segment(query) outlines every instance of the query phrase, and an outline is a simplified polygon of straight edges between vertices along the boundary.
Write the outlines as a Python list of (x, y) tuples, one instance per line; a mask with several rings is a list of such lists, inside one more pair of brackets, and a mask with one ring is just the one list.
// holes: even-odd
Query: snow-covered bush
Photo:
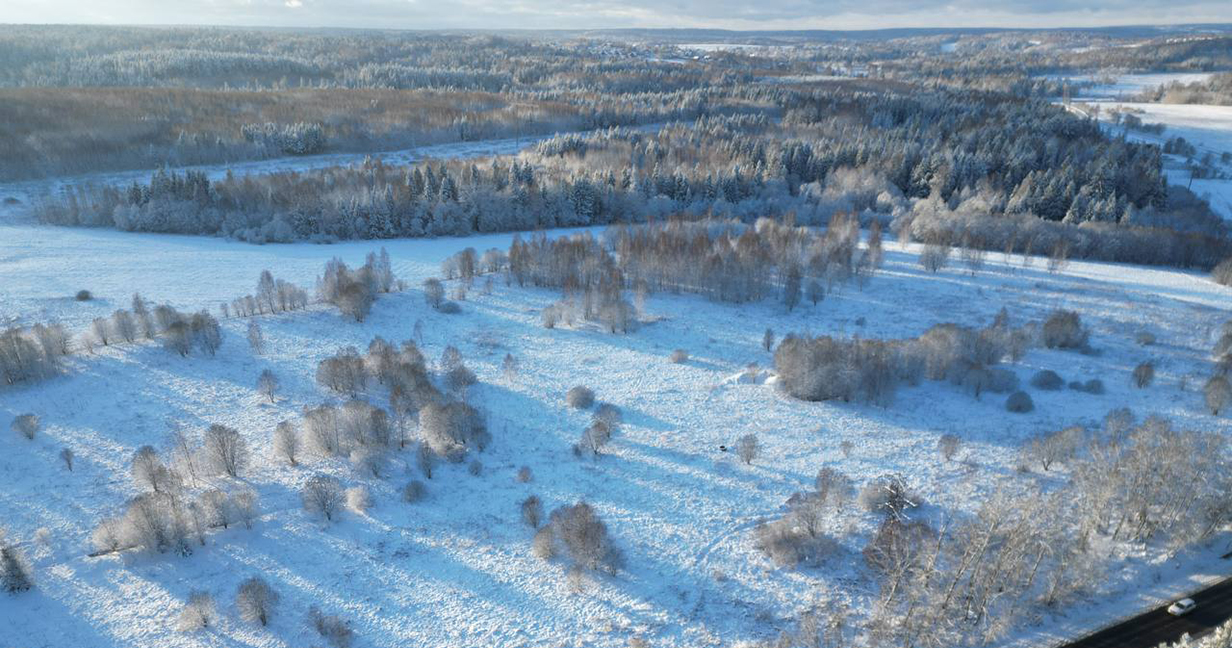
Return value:
[(1064, 349), (1082, 349), (1087, 347), (1089, 336), (1089, 332), (1083, 327), (1079, 313), (1072, 311), (1058, 310), (1052, 312), (1045, 321), (1043, 327), (1043, 341), (1046, 347)]
[(586, 409), (592, 407), (595, 401), (595, 396), (593, 391), (587, 387), (581, 385), (577, 385), (568, 390), (565, 397), (566, 404), (571, 407), (578, 409)]
[(824, 534), (810, 535), (804, 528), (797, 526), (792, 518), (786, 517), (778, 520), (761, 522), (753, 529), (754, 546), (765, 554), (778, 567), (816, 566), (838, 550), (838, 542)]
[(1132, 380), (1134, 385), (1139, 388), (1146, 388), (1153, 382), (1155, 374), (1154, 364), (1150, 361), (1144, 361), (1135, 367), (1132, 373)]
[(308, 623), (325, 641), (335, 648), (350, 648), (354, 638), (354, 633), (347, 623), (339, 616), (325, 614), (315, 606), (311, 606), (308, 615)]
[(942, 457), (946, 461), (952, 461), (958, 450), (961, 444), (961, 440), (957, 435), (950, 433), (941, 435), (938, 440), (938, 450)]
[(413, 480), (406, 484), (402, 490), (402, 500), (409, 503), (415, 503), (424, 499), (427, 493), (425, 485), (421, 481)]
[(543, 508), (540, 500), (536, 495), (531, 495), (522, 501), (520, 505), (521, 516), (524, 522), (533, 529), (537, 529), (542, 521), (543, 515)]
[(677, 364), (684, 363), (689, 359), (689, 355), (687, 351), (683, 349), (675, 349), (670, 356), (670, 362)]
[(1007, 411), (1017, 413), (1027, 413), (1034, 410), (1034, 405), (1030, 395), (1022, 391), (1016, 391), (1007, 398), (1005, 406)]
[(859, 505), (866, 511), (879, 513), (892, 517), (902, 518), (908, 510), (923, 505), (923, 499), (911, 490), (903, 477), (896, 475), (887, 475), (867, 483), (860, 489), (857, 499)]
[(1033, 375), (1030, 381), (1030, 385), (1037, 389), (1051, 391), (1060, 390), (1065, 384), (1064, 380), (1054, 371), (1045, 369), (1039, 371)]
[(347, 507), (353, 511), (361, 514), (366, 512), (373, 504), (372, 496), (369, 490), (363, 485), (351, 487), (347, 489), (345, 494)]
[(11, 429), (27, 439), (32, 441), (40, 427), (40, 420), (38, 416), (32, 413), (27, 413), (16, 416), (11, 423)]

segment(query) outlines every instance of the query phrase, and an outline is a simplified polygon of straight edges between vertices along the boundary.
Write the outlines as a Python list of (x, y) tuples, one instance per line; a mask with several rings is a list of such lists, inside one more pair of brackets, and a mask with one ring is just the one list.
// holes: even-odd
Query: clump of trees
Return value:
[(1013, 327), (1003, 311), (989, 327), (974, 329), (946, 323), (934, 326), (917, 338), (904, 340), (840, 339), (824, 336), (812, 338), (794, 335), (786, 336), (775, 349), (774, 360), (781, 387), (793, 396), (805, 400), (836, 400), (889, 404), (899, 383), (918, 384), (921, 379), (946, 380), (963, 387), (977, 397), (984, 391), (1005, 392), (1017, 387), (1017, 379), (1012, 373), (998, 370), (994, 365), (1004, 361), (1019, 359), (1034, 342), (1033, 326)]
[(369, 312), (373, 303), (381, 294), (390, 292), (400, 285), (393, 274), (390, 259), (385, 249), (381, 247), (380, 254), (369, 253), (364, 265), (355, 270), (350, 269), (341, 259), (335, 258), (327, 262), (324, 273), (317, 281), (317, 291), (321, 300), (336, 306), (342, 314), (361, 323)]
[(224, 304), (225, 311), (238, 317), (251, 317), (259, 315), (279, 313), (305, 309), (308, 304), (308, 296), (306, 291), (285, 280), (274, 278), (269, 269), (263, 270), (259, 278), (255, 294), (237, 298), (231, 302), (229, 308)]
[(607, 527), (591, 505), (583, 501), (570, 505), (563, 505), (552, 511), (545, 526), (536, 534), (535, 543), (544, 546), (536, 548), (536, 552), (546, 559), (556, 556), (562, 556), (568, 560), (572, 569), (587, 571), (603, 570), (612, 574), (624, 566), (624, 554), (615, 546), (608, 533)]
[(0, 330), (0, 382), (6, 385), (43, 380), (56, 375), (59, 371), (63, 357), (71, 353), (69, 337), (62, 326), (56, 323), (38, 324), (28, 328), (20, 328), (16, 327)]

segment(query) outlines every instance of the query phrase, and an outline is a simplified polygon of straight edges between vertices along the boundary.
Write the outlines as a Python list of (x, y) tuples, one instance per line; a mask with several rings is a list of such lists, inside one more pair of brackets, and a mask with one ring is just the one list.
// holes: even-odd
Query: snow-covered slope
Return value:
[[(0, 423), (28, 410), (41, 415), (45, 429), (33, 440), (0, 433), (0, 518), (32, 560), (38, 585), (31, 593), (0, 599), (0, 643), (37, 646), (301, 646), (320, 641), (303, 619), (311, 604), (350, 620), (361, 646), (623, 646), (639, 635), (655, 646), (723, 645), (773, 637), (797, 611), (823, 600), (844, 602), (860, 616), (876, 587), (859, 554), (878, 519), (853, 507), (826, 521), (843, 548), (820, 569), (779, 570), (753, 548), (749, 531), (760, 517), (777, 515), (792, 492), (806, 488), (821, 466), (836, 466), (861, 483), (890, 472), (903, 473), (929, 503), (922, 514), (934, 519), (971, 512), (997, 487), (1021, 488), (1032, 479), (1016, 474), (1018, 444), (1033, 433), (1097, 420), (1123, 404), (1205, 430), (1221, 424), (1202, 410), (1197, 378), (1206, 370), (1213, 328), (1228, 317), (1232, 294), (1197, 273), (1075, 262), (1057, 274), (994, 254), (975, 275), (956, 264), (934, 275), (918, 268), (915, 249), (888, 248), (886, 265), (862, 291), (853, 286), (788, 314), (776, 303), (714, 304), (693, 296), (653, 295), (646, 304), (648, 324), (625, 337), (588, 329), (542, 329), (537, 312), (559, 295), (495, 282), (487, 295), (481, 278), (455, 317), (427, 309), (418, 287), (444, 257), (463, 247), (507, 247), (509, 235), (455, 239), (386, 241), (396, 271), (413, 289), (379, 299), (368, 321), (357, 325), (324, 308), (261, 318), (269, 350), (255, 357), (244, 340), (245, 320), (224, 320), (225, 341), (217, 357), (180, 358), (147, 343), (72, 358), (67, 374), (44, 383), (0, 390)], [(387, 479), (360, 478), (346, 462), (312, 456), (294, 469), (270, 456), (270, 438), (277, 422), (335, 397), (313, 382), (317, 362), (348, 344), (364, 348), (375, 334), (396, 341), (412, 337), (418, 321), (430, 357), (455, 344), (480, 380), (469, 399), (484, 412), (494, 439), (477, 477), (460, 465), (446, 465), (428, 483), (427, 500), (404, 504), (397, 492), (409, 479), (422, 479), (409, 452), (395, 455)], [(1102, 378), (1108, 391), (1099, 397), (1071, 391), (1033, 393), (1037, 410), (1027, 415), (1006, 415), (1001, 396), (976, 400), (943, 382), (902, 389), (891, 407), (794, 401), (768, 385), (730, 380), (750, 363), (771, 364), (761, 344), (763, 330), (888, 337), (910, 337), (941, 321), (984, 325), (1004, 306), (1015, 321), (1039, 320), (1056, 307), (1080, 311), (1100, 355), (1036, 349), (1013, 368), (1025, 381), (1036, 369), (1054, 369), (1067, 380)], [(262, 268), (307, 287), (332, 255), (355, 264), (377, 244), (255, 246), (209, 238), (148, 235), (10, 224), (0, 227), (0, 313), (8, 320), (60, 319), (76, 328), (127, 303), (133, 291), (186, 310), (207, 307), (251, 291)], [(89, 558), (89, 529), (138, 492), (128, 474), (131, 454), (144, 443), (164, 448), (174, 427), (196, 435), (213, 422), (240, 429), (252, 451), (252, 466), (236, 480), (210, 478), (217, 485), (252, 487), (260, 496), (262, 514), (254, 529), (218, 531), (191, 557), (137, 553)], [(615, 577), (592, 577), (582, 593), (571, 592), (563, 567), (535, 559), (516, 503), (534, 493), (550, 508), (584, 498), (596, 507), (627, 557), (628, 570)], [(371, 487), (377, 506), (328, 526), (301, 510), (297, 489), (317, 472)], [(570, 452), (589, 416), (565, 406), (564, 391), (581, 383), (624, 410), (625, 423), (600, 460), (577, 459)], [(238, 621), (232, 600), (238, 581), (258, 573), (283, 595), (269, 629)], [(1129, 601), (1170, 564), (1149, 552), (1131, 555), (1107, 584), (1108, 601)], [(220, 604), (218, 625), (192, 635), (174, 632), (174, 616), (191, 590), (211, 591)], [(764, 452), (750, 467), (719, 448), (750, 432), (759, 435)], [(1130, 370), (1146, 358), (1156, 361), (1157, 381), (1145, 391), (1129, 387)], [(256, 376), (268, 367), (284, 387), (272, 405), (255, 393)], [(935, 447), (944, 432), (963, 438), (958, 462), (942, 462)], [(520, 374), (511, 381), (501, 374), (506, 352), (519, 359)], [(56, 455), (65, 446), (77, 453), (75, 470), (67, 472)], [(1133, 335), (1153, 331), (1159, 344), (1140, 348)], [(675, 365), (667, 358), (676, 347), (690, 351), (690, 361)], [(95, 303), (70, 300), (80, 287), (95, 291)], [(529, 484), (514, 479), (521, 465), (535, 473)]]

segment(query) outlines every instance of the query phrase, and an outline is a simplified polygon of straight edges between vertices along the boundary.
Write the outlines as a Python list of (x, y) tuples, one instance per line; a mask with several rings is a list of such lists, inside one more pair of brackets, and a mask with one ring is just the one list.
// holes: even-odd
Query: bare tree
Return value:
[(59, 454), (66, 467), (70, 472), (73, 470), (74, 454), (70, 448), (64, 447)]
[(741, 437), (737, 443), (737, 454), (744, 463), (749, 464), (757, 457), (760, 451), (760, 442), (755, 434), (749, 433)]
[(256, 319), (252, 319), (248, 321), (247, 330), (247, 339), (254, 354), (260, 355), (264, 353), (265, 347), (265, 343), (262, 329)]
[(218, 489), (210, 489), (201, 494), (198, 501), (198, 505), (204, 517), (207, 526), (227, 529), (235, 522), (238, 516), (231, 499), (226, 493)]
[(312, 605), (308, 614), (308, 622), (311, 627), (334, 648), (350, 648), (354, 637), (353, 631), (340, 616), (324, 614), (318, 607)]
[(439, 309), (445, 298), (445, 290), (443, 285), (439, 279), (435, 278), (428, 278), (423, 283), (424, 296), (426, 303), (435, 309)]
[(238, 477), (239, 472), (246, 467), (248, 459), (248, 450), (246, 442), (237, 430), (220, 424), (212, 424), (204, 433), (202, 448), (207, 465), (211, 466), (217, 473), (223, 473), (231, 477)]
[(346, 503), (347, 507), (353, 511), (361, 514), (367, 511), (373, 505), (373, 501), (371, 493), (365, 486), (359, 485), (347, 489), (345, 493)]
[(540, 500), (536, 495), (531, 495), (521, 502), (520, 507), (522, 518), (525, 523), (533, 529), (537, 529), (543, 517), (543, 508)]
[(767, 328), (764, 333), (762, 341), (762, 346), (767, 352), (772, 350), (774, 346), (776, 337), (773, 329)]
[(437, 460), (437, 456), (430, 445), (425, 442), (421, 442), (418, 446), (416, 452), (416, 459), (417, 465), (421, 473), (428, 479), (432, 478), (434, 468)]
[(233, 509), (239, 521), (244, 524), (246, 529), (251, 529), (255, 520), (258, 515), (258, 497), (255, 491), (248, 489), (243, 489), (233, 494), (230, 498)]
[(273, 447), (275, 455), (285, 459), (293, 466), (297, 465), (297, 457), (300, 446), (299, 436), (292, 422), (284, 420), (278, 423), (274, 432)]
[(257, 389), (260, 394), (268, 398), (272, 404), (274, 401), (274, 397), (280, 386), (280, 383), (276, 375), (269, 369), (264, 369), (259, 375), (257, 382)]
[(942, 435), (938, 440), (938, 450), (946, 462), (952, 461), (960, 446), (961, 442), (960, 438), (954, 434), (948, 433)]
[(327, 520), (331, 521), (343, 502), (344, 498), (343, 490), (337, 479), (326, 475), (317, 475), (308, 480), (301, 491), (301, 498), (304, 508), (310, 513), (323, 515)]
[(267, 582), (258, 576), (254, 576), (242, 581), (238, 587), (235, 603), (241, 618), (250, 622), (259, 622), (263, 626), (267, 625), (275, 607), (280, 599), (279, 594), (269, 586)]
[(215, 605), (212, 595), (203, 591), (195, 591), (189, 594), (188, 599), (177, 620), (176, 629), (182, 632), (189, 632), (203, 629), (209, 627), (215, 615)]
[(139, 448), (134, 455), (131, 467), (132, 476), (138, 484), (147, 487), (155, 493), (165, 493), (177, 490), (180, 484), (180, 478), (165, 465), (155, 449), (148, 444)]
[(137, 326), (131, 313), (123, 309), (119, 309), (114, 312), (112, 316), (112, 328), (115, 334), (126, 342), (131, 343), (134, 341), (137, 335)]

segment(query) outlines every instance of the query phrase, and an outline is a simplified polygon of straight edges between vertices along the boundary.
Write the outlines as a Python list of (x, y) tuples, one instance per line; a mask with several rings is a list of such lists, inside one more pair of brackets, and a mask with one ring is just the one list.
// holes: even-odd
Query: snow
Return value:
[[(1115, 83), (1102, 83), (1077, 89), (1078, 96), (1073, 97), (1077, 101), (1100, 100), (1111, 100), (1130, 97), (1163, 85), (1169, 85), (1175, 82), (1186, 84), (1206, 81), (1215, 73), (1202, 71), (1201, 73), (1147, 73), (1115, 75)], [(1080, 82), (1089, 82), (1099, 80), (1103, 75), (1049, 75), (1055, 78), (1066, 78)]]
[[(28, 410), (41, 414), (45, 427), (33, 441), (0, 433), (0, 517), (34, 563), (38, 588), (20, 596), (0, 597), (0, 637), (21, 637), (43, 646), (297, 646), (320, 642), (303, 621), (310, 604), (346, 618), (363, 646), (624, 646), (640, 635), (656, 646), (722, 645), (773, 638), (800, 608), (829, 598), (863, 614), (876, 588), (858, 553), (875, 528), (876, 518), (853, 508), (828, 520), (828, 532), (841, 537), (841, 551), (820, 569), (778, 570), (751, 547), (750, 531), (760, 517), (777, 515), (792, 492), (806, 488), (822, 465), (838, 467), (861, 483), (889, 472), (904, 473), (929, 504), (921, 514), (933, 519), (972, 512), (997, 488), (1021, 488), (1041, 477), (1017, 473), (1017, 447), (1028, 435), (1077, 423), (1095, 424), (1108, 410), (1128, 403), (1139, 415), (1158, 412), (1182, 426), (1210, 429), (1221, 424), (1203, 412), (1197, 377), (1205, 374), (1214, 328), (1229, 317), (1230, 292), (1199, 273), (1075, 261), (1057, 274), (994, 253), (974, 276), (958, 263), (933, 275), (919, 269), (916, 247), (887, 246), (885, 266), (862, 291), (853, 286), (787, 314), (776, 303), (716, 304), (690, 295), (656, 294), (647, 299), (645, 326), (628, 336), (612, 335), (588, 327), (543, 329), (537, 313), (559, 295), (495, 282), (487, 295), (481, 277), (455, 317), (427, 309), (417, 287), (456, 249), (506, 247), (511, 236), (258, 246), (216, 239), (43, 227), (10, 219), (0, 225), (0, 319), (11, 323), (56, 318), (75, 328), (127, 304), (133, 291), (186, 310), (208, 307), (252, 291), (262, 268), (307, 287), (333, 255), (353, 263), (383, 244), (412, 290), (382, 297), (363, 324), (348, 323), (326, 308), (261, 318), (269, 350), (255, 357), (244, 341), (245, 320), (224, 320), (225, 341), (217, 357), (177, 358), (151, 344), (115, 346), (74, 358), (64, 377), (0, 391), (0, 423)], [(425, 354), (438, 359), (446, 344), (456, 345), (480, 380), (469, 399), (483, 410), (494, 439), (477, 478), (460, 465), (442, 466), (422, 504), (403, 504), (396, 491), (417, 473), (410, 453), (395, 454), (389, 479), (358, 478), (345, 462), (311, 456), (297, 469), (269, 457), (269, 439), (277, 422), (333, 398), (312, 380), (317, 362), (348, 344), (363, 348), (373, 336), (407, 339), (422, 321)], [(912, 337), (935, 323), (985, 324), (1004, 306), (1016, 322), (1041, 319), (1054, 308), (1075, 308), (1090, 328), (1098, 355), (1037, 349), (1011, 368), (1025, 381), (1035, 370), (1052, 369), (1068, 380), (1102, 377), (1108, 392), (1097, 397), (1070, 391), (1034, 393), (1036, 412), (1010, 417), (991, 394), (977, 401), (944, 382), (902, 389), (891, 407), (794, 401), (768, 384), (770, 356), (761, 346), (764, 329), (878, 337)], [(89, 529), (137, 492), (128, 475), (129, 457), (144, 443), (163, 448), (173, 426), (195, 434), (212, 422), (241, 429), (252, 450), (252, 466), (237, 480), (210, 481), (258, 491), (263, 515), (254, 529), (217, 532), (190, 558), (143, 554), (87, 558)], [(593, 577), (583, 593), (570, 593), (563, 567), (535, 559), (516, 504), (533, 492), (550, 508), (584, 498), (597, 508), (629, 563), (618, 577)], [(1156, 586), (1145, 574), (1176, 571), (1154, 551), (1140, 551), (1109, 572), (1104, 607), (1080, 610), (1064, 622), (1090, 626), (1127, 610)], [(296, 490), (320, 471), (371, 489), (377, 506), (328, 526), (301, 511)], [(578, 460), (569, 452), (590, 415), (564, 406), (564, 392), (579, 383), (624, 410), (624, 424), (600, 460)], [(232, 598), (239, 580), (261, 573), (283, 596), (267, 630), (237, 620)], [(195, 588), (211, 591), (219, 604), (219, 623), (201, 634), (176, 633), (172, 623), (181, 603)], [(759, 435), (763, 455), (749, 467), (718, 449), (751, 432)], [(1145, 391), (1129, 387), (1129, 371), (1146, 357), (1156, 361), (1157, 382)], [(280, 398), (270, 405), (255, 392), (256, 375), (267, 367), (282, 379)], [(944, 432), (962, 436), (959, 461), (941, 462), (935, 444)], [(506, 352), (519, 359), (520, 375), (506, 381), (500, 364)], [(1180, 555), (1184, 570), (1197, 569), (1213, 549)], [(66, 445), (78, 455), (74, 472), (64, 471), (56, 455)], [(1153, 347), (1137, 347), (1133, 334), (1145, 328), (1160, 339)], [(70, 300), (80, 287), (95, 291), (95, 303)], [(674, 348), (687, 349), (690, 359), (675, 365), (668, 358)], [(523, 464), (535, 473), (526, 485), (513, 478)], [(52, 531), (46, 547), (31, 540), (42, 526)], [(754, 380), (742, 378), (750, 362), (760, 366)], [(839, 448), (845, 440), (855, 447), (848, 459)]]

